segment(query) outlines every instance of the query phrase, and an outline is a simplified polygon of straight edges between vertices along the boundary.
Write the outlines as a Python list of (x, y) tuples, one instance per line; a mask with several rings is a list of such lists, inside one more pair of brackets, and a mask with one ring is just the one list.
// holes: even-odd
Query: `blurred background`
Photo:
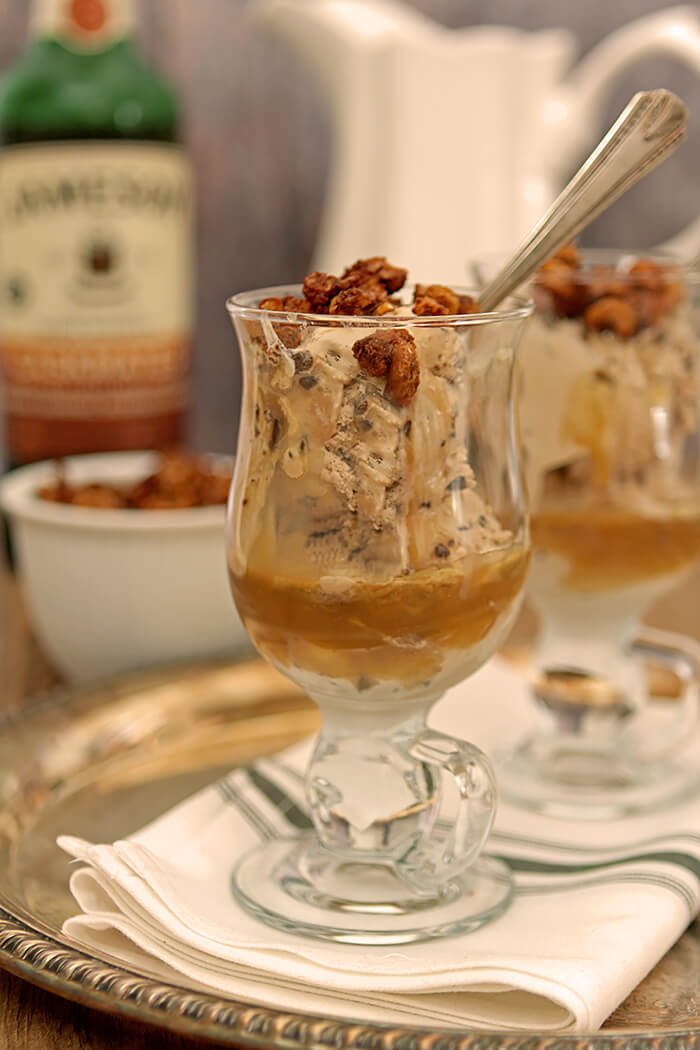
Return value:
[[(233, 450), (238, 416), (239, 369), (235, 344), (223, 306), (225, 296), (241, 289), (301, 279), (308, 270), (319, 223), (331, 145), (331, 127), (325, 100), (311, 72), (289, 48), (254, 24), (246, 0), (139, 0), (139, 43), (149, 59), (176, 86), (184, 111), (184, 136), (195, 170), (197, 211), (197, 310), (191, 438), (198, 449)], [(691, 115), (689, 141), (670, 161), (617, 203), (584, 237), (585, 244), (648, 247), (673, 235), (697, 215), (700, 159), (700, 79), (686, 67), (668, 59), (644, 60), (620, 76), (606, 103), (600, 132), (610, 124), (633, 93), (645, 87), (668, 86), (687, 102)], [(535, 30), (564, 25), (576, 34), (582, 55), (618, 27), (640, 16), (674, 5), (657, 0), (622, 0), (584, 4), (568, 0), (406, 0), (411, 5), (449, 28), (493, 23)], [(0, 0), (0, 64), (4, 69), (17, 58), (27, 36), (27, 0)], [(480, 101), (465, 100), (466, 109)]]

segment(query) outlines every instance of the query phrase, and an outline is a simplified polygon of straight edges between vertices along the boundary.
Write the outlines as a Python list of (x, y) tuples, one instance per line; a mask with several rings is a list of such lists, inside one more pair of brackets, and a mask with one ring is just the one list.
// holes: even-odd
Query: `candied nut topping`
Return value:
[(308, 299), (291, 296), (286, 296), (282, 298), (278, 297), (270, 297), (260, 300), (258, 304), (258, 308), (270, 311), (276, 311), (301, 312), (306, 313), (311, 312), (311, 306)]
[[(303, 281), (304, 298), (286, 297), (268, 297), (258, 303), (259, 308), (274, 311), (304, 312), (340, 316), (381, 316), (395, 311), (402, 301), (392, 296), (405, 285), (408, 270), (391, 265), (383, 255), (358, 260), (344, 270), (340, 277), (319, 270), (309, 274)], [(473, 297), (457, 293), (444, 284), (416, 285), (412, 310), (418, 316), (442, 316), (477, 313), (479, 304)], [(278, 334), (288, 348), (297, 348), (302, 335), (286, 324), (283, 331), (279, 326)]]
[(307, 276), (303, 283), (303, 291), (314, 312), (326, 312), (329, 302), (338, 291), (339, 285), (336, 277), (326, 273), (315, 271)]
[(386, 393), (399, 405), (405, 405), (412, 399), (418, 389), (420, 378), (420, 370), (415, 348), (415, 341), (410, 332), (404, 329), (389, 329), (384, 331), (379, 330), (355, 342), (353, 346), (353, 353), (363, 371), (372, 376), (379, 377), (387, 376)]
[[(478, 313), (478, 300), (441, 284), (416, 284), (410, 307), (395, 295), (405, 284), (408, 270), (391, 265), (383, 255), (357, 260), (339, 276), (319, 271), (309, 274), (303, 281), (303, 297), (269, 297), (258, 302), (260, 308), (278, 312), (303, 312), (342, 317), (362, 316), (377, 317), (397, 313), (397, 307), (418, 316), (454, 316)], [(413, 336), (405, 329), (378, 330), (354, 343), (353, 352), (361, 368), (367, 375), (386, 379), (385, 394), (399, 405), (406, 405), (416, 393), (420, 380), (420, 368)], [(285, 350), (290, 351), (295, 373), (309, 373), (313, 363), (311, 353), (299, 349), (305, 324), (291, 320), (274, 322), (273, 328), (281, 341), (273, 347), (264, 344), (263, 349), (273, 365), (277, 364)], [(304, 389), (311, 390), (319, 382), (315, 375), (301, 375), (297, 381)]]
[[(268, 297), (259, 301), (258, 308), (276, 312), (284, 311), (306, 313), (311, 312), (311, 306), (308, 299), (291, 296), (282, 297)], [(293, 349), (299, 346), (302, 338), (303, 323), (275, 323), (273, 326), (276, 333), (287, 349)], [(251, 335), (257, 338), (262, 338), (262, 331), (254, 328)]]
[(288, 350), (292, 350), (299, 346), (302, 338), (302, 330), (304, 326), (300, 324), (285, 324), (277, 323), (273, 325), (276, 334)]
[(402, 288), (406, 280), (408, 270), (390, 265), (384, 256), (358, 260), (344, 271), (340, 280), (340, 287), (349, 287), (354, 284), (362, 285), (375, 281), (384, 286), (387, 293), (394, 293)]
[[(70, 499), (62, 499), (61, 502), (69, 502), (76, 505), (101, 509), (125, 508), (127, 504), (125, 497), (120, 493), (106, 485), (94, 483), (79, 487), (73, 492)], [(51, 498), (49, 495), (43, 498)]]
[[(420, 300), (428, 299), (432, 300), (438, 304), (443, 308), (440, 313), (455, 315), (459, 312), (459, 296), (449, 288), (443, 285), (436, 284), (426, 285), (417, 284), (415, 288), (415, 300), (417, 305)], [(419, 313), (418, 309), (414, 306), (414, 312)], [(429, 311), (425, 310), (422, 312), (426, 313)]]
[(288, 311), (293, 312), (302, 312), (307, 313), (311, 311), (311, 305), (308, 299), (291, 296), (286, 296), (283, 300), (283, 308)]
[(355, 342), (353, 346), (353, 353), (363, 371), (370, 376), (381, 377), (388, 374), (396, 342), (396, 337), (402, 333), (388, 329), (384, 331), (380, 330)]
[(259, 301), (258, 306), (261, 309), (273, 311), (280, 311), (284, 310), (284, 302), (282, 298), (276, 297), (268, 297)]
[(456, 293), (447, 286), (435, 284), (429, 285), (416, 284), (414, 292), (413, 312), (420, 316), (441, 316), (478, 313), (478, 301), (471, 296)]
[(621, 339), (627, 339), (636, 333), (638, 326), (638, 314), (633, 305), (626, 300), (610, 296), (605, 296), (589, 305), (584, 314), (585, 323), (590, 329), (598, 331), (611, 330)]
[(443, 304), (436, 299), (430, 296), (420, 296), (415, 301), (413, 305), (413, 312), (419, 316), (445, 316), (450, 313), (449, 309)]
[(355, 286), (342, 290), (331, 300), (328, 312), (332, 314), (349, 315), (360, 315), (373, 314), (375, 310), (386, 298), (386, 294), (382, 286), (374, 287)]
[(621, 271), (605, 265), (594, 266), (590, 271), (581, 268), (581, 257), (576, 245), (567, 245), (540, 268), (535, 281), (535, 295), (539, 305), (552, 310), (557, 317), (581, 318), (589, 331), (613, 331), (619, 339), (629, 339), (642, 328), (652, 326), (662, 319), (685, 295), (683, 284), (675, 275), (675, 268), (645, 258), (637, 259), (628, 270)]
[(467, 294), (459, 294), (459, 303), (458, 314), (474, 314), (479, 312), (479, 305), (477, 300), (473, 297)]
[(653, 292), (660, 291), (664, 285), (664, 278), (663, 271), (653, 260), (643, 258), (637, 260), (630, 268), (628, 272), (634, 286)]
[(570, 317), (577, 316), (584, 309), (587, 302), (587, 297), (585, 287), (582, 283), (578, 271), (559, 258), (555, 256), (544, 264), (538, 273), (536, 281), (537, 287), (549, 294), (556, 316)]
[(600, 265), (593, 268), (587, 284), (587, 289), (589, 300), (594, 300), (608, 296), (613, 296), (624, 299), (628, 293), (628, 283), (609, 267)]
[(581, 262), (581, 255), (580, 251), (575, 243), (571, 242), (562, 246), (553, 258), (557, 259), (571, 267), (579, 267)]
[(39, 489), (39, 496), (44, 500), (100, 509), (175, 509), (222, 504), (227, 501), (231, 478), (231, 473), (215, 471), (201, 458), (181, 452), (173, 451), (162, 455), (158, 468), (153, 475), (129, 485), (118, 485), (99, 482), (77, 485), (66, 482), (61, 460), (56, 463), (56, 479)]
[(418, 388), (420, 380), (420, 370), (414, 342), (411, 336), (411, 343), (406, 340), (399, 342), (394, 351), (391, 361), (387, 382), (386, 391), (396, 404), (405, 405), (412, 399)]

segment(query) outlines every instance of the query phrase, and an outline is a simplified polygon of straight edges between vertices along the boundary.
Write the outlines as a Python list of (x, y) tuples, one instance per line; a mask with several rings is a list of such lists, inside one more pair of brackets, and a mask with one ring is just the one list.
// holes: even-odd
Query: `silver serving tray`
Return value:
[(0, 966), (70, 1000), (177, 1032), (236, 1046), (386, 1050), (624, 1050), (683, 1050), (700, 1045), (700, 934), (694, 925), (599, 1033), (571, 1036), (400, 1028), (287, 1013), (165, 983), (149, 974), (126, 969), (117, 960), (91, 955), (61, 934), (62, 921), (76, 909), (68, 890), (69, 860), (55, 845), (56, 834), (66, 831), (102, 842), (125, 836), (233, 767), (288, 745), (318, 726), (317, 712), (296, 688), (257, 660), (246, 664), (182, 668), (142, 675), (83, 690), (50, 695), (2, 719), (0, 731)]

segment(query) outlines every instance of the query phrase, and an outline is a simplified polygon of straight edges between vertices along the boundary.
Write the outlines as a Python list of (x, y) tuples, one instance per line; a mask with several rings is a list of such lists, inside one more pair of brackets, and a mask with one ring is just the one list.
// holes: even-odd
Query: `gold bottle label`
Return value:
[(189, 165), (180, 147), (169, 145), (101, 142), (14, 146), (0, 154), (0, 354), (10, 459), (17, 462), (76, 451), (166, 444), (176, 439), (186, 403), (192, 323), (192, 191)]

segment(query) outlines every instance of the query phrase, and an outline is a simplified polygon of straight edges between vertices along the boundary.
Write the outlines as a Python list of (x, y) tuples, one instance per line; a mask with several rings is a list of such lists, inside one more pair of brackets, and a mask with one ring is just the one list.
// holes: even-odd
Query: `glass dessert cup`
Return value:
[[(674, 587), (697, 562), (700, 551), (700, 286), (698, 274), (665, 260), (641, 260), (605, 252), (578, 253), (571, 247), (541, 270), (535, 284), (536, 313), (522, 343), (520, 416), (526, 475), (531, 502), (533, 554), (526, 596), (540, 619), (534, 654), (532, 689), (538, 719), (533, 734), (498, 764), (502, 789), (509, 801), (557, 816), (607, 818), (666, 805), (697, 790), (699, 782), (694, 763), (683, 756), (683, 748), (692, 738), (698, 715), (695, 643), (641, 629), (641, 618), (655, 600)], [(668, 665), (682, 679), (682, 698), (676, 702), (649, 698), (645, 663)]]
[(242, 858), (233, 876), (234, 891), (245, 909), (276, 928), (344, 943), (393, 944), (430, 939), (475, 929), (504, 911), (513, 893), (508, 868), (481, 853), (496, 809), (496, 785), (489, 760), (475, 746), (425, 727), (428, 712), (444, 692), (477, 669), (504, 640), (516, 616), (530, 556), (512, 401), (514, 353), (532, 303), (514, 298), (499, 313), (420, 317), (399, 306), (381, 316), (334, 316), (263, 310), (256, 303), (300, 295), (298, 287), (247, 292), (228, 301), (244, 363), (243, 409), (228, 525), (228, 563), (234, 598), (255, 646), (269, 661), (305, 689), (321, 710), (323, 724), (304, 783), (314, 832), (267, 842)]

